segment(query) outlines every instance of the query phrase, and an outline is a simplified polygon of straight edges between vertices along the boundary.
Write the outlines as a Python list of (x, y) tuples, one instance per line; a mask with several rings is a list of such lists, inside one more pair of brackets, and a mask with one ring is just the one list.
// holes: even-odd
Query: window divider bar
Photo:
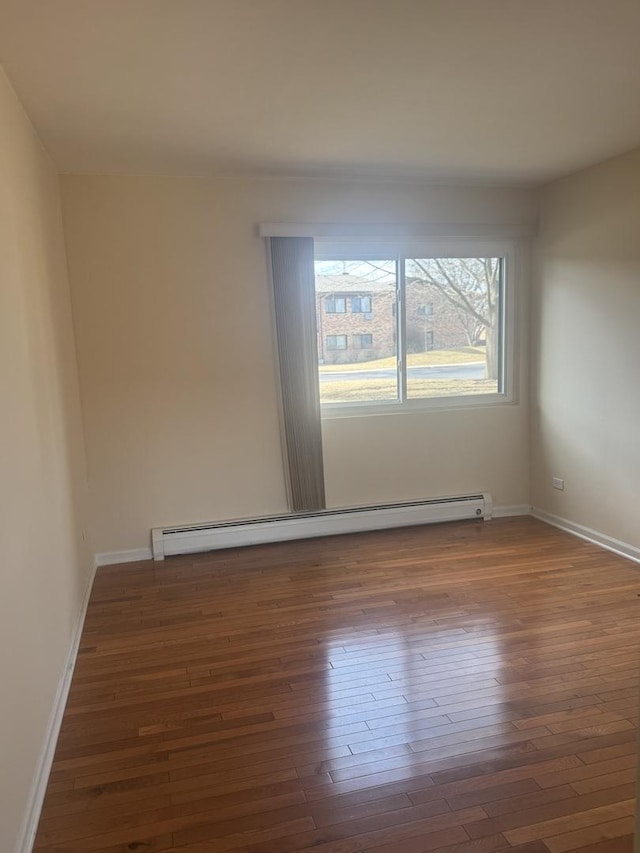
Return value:
[(507, 331), (505, 304), (505, 269), (506, 259), (502, 256), (499, 260), (499, 281), (498, 294), (499, 292), (498, 341), (497, 345), (498, 351), (498, 393), (505, 393), (506, 374), (507, 366), (505, 356), (505, 338)]
[(396, 260), (397, 302), (397, 338), (396, 353), (398, 373), (398, 394), (400, 402), (404, 403), (407, 399), (407, 375), (406, 326), (406, 287), (405, 260), (403, 255), (399, 255)]

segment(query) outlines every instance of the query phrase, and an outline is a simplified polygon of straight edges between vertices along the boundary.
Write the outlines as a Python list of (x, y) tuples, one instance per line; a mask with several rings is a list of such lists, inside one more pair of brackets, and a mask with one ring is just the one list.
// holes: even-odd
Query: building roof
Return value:
[(338, 274), (334, 275), (316, 275), (316, 293), (325, 293), (363, 294), (384, 293), (393, 293), (395, 290), (395, 282), (391, 281), (374, 280), (366, 277), (356, 276), (349, 274)]

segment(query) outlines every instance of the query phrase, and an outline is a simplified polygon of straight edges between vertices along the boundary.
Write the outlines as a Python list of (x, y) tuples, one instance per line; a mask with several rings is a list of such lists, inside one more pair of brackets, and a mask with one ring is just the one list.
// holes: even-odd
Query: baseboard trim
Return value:
[(95, 560), (90, 572), (82, 602), (77, 617), (72, 636), (69, 650), (59, 682), (45, 733), (28, 800), (21, 831), (18, 837), (17, 853), (32, 853), (49, 777), (75, 666), (87, 609), (96, 573), (97, 565)]
[(152, 552), (150, 548), (133, 549), (118, 551), (98, 553), (95, 556), (95, 562), (98, 567), (110, 565), (148, 560), (152, 559)]
[(494, 518), (500, 518), (520, 516), (526, 516), (531, 514), (532, 508), (530, 504), (522, 504), (520, 505), (516, 505), (494, 506), (492, 514)]
[(630, 544), (609, 536), (601, 532), (547, 512), (536, 507), (532, 507), (531, 512), (532, 516), (542, 521), (609, 551), (640, 564), (640, 549)]

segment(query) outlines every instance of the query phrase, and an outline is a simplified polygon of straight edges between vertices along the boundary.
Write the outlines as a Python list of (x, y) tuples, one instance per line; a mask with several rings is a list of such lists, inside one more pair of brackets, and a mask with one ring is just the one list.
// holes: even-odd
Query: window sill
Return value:
[(452, 411), (515, 405), (517, 401), (513, 395), (501, 394), (480, 394), (476, 396), (446, 397), (413, 400), (402, 402), (397, 401), (326, 403), (321, 405), (321, 416), (323, 420), (386, 415), (403, 415), (439, 411)]

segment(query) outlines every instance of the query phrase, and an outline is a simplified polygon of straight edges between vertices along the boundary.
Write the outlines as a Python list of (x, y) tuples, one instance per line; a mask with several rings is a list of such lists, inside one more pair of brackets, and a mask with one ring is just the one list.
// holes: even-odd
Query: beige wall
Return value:
[(0, 425), (0, 540), (1, 544), (0, 641), (0, 682), (3, 691), (0, 712), (0, 851), (14, 851), (47, 726), (92, 562), (87, 544), (82, 544), (82, 507), (86, 502), (83, 442), (57, 177), (0, 68), (0, 386), (2, 390)]
[[(281, 460), (269, 290), (264, 242), (256, 234), (257, 222), (415, 221), (532, 223), (536, 219), (536, 200), (529, 191), (290, 180), (67, 176), (62, 179), (64, 216), (74, 305), (96, 551), (101, 552), (147, 547), (151, 526), (253, 516), (287, 509)], [(500, 505), (528, 502), (528, 434), (526, 405), (498, 409), (329, 421), (324, 426), (328, 500), (333, 506), (447, 494), (479, 488), (491, 490)]]
[[(640, 400), (638, 370), (640, 363), (640, 149), (550, 185), (543, 194), (541, 227), (534, 318), (535, 339), (532, 462), (532, 502), (541, 509), (640, 548), (638, 513), (640, 502)], [(565, 478), (565, 492), (552, 489), (551, 477)]]

